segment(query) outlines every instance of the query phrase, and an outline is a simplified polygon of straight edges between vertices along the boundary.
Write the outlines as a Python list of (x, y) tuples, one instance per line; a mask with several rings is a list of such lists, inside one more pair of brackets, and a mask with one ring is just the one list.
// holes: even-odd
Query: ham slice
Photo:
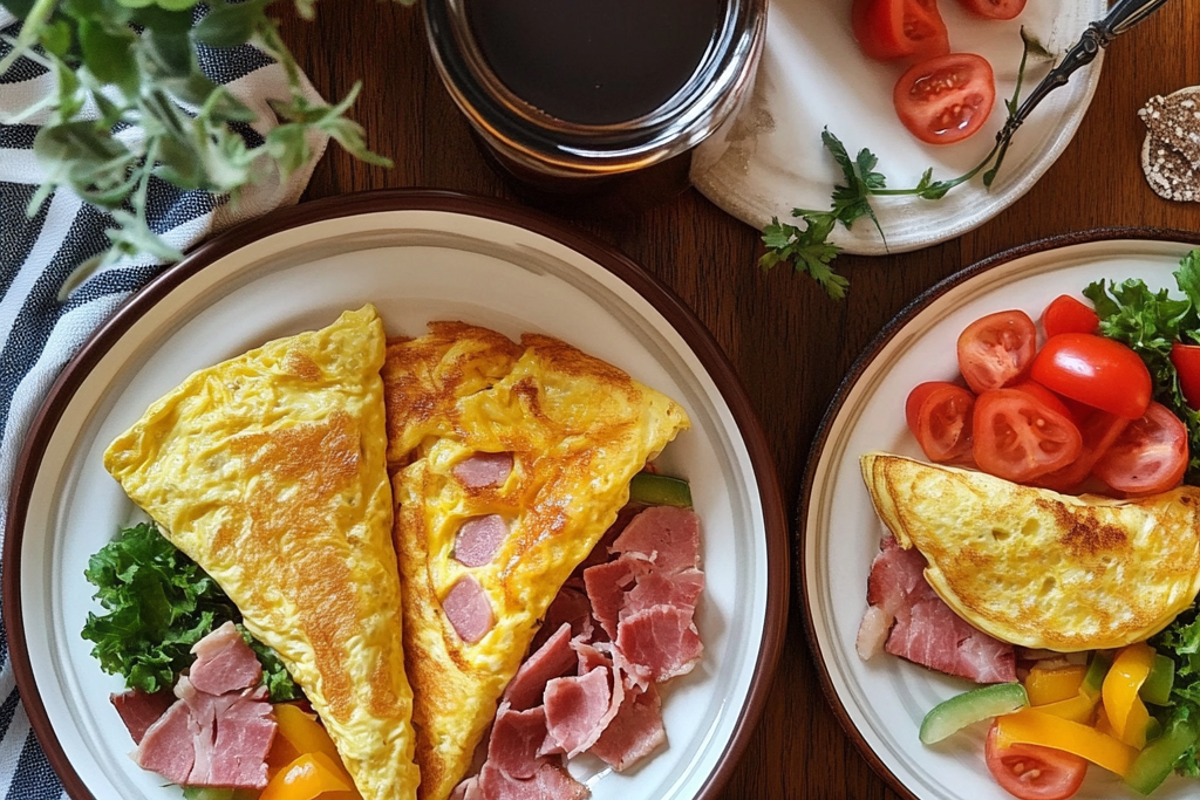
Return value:
[(186, 783), (192, 771), (195, 761), (196, 736), (199, 732), (199, 725), (194, 725), (187, 704), (177, 700), (157, 721), (148, 728), (131, 757), (141, 768), (158, 773), (170, 782), (181, 785)]
[(524, 780), (533, 778), (547, 760), (540, 752), (548, 733), (546, 708), (542, 705), (523, 711), (515, 711), (502, 702), (497, 714), (488, 742), (487, 763), (493, 764), (510, 777)]
[(591, 747), (590, 752), (603, 760), (619, 772), (629, 768), (667, 741), (661, 713), (661, 700), (655, 685), (650, 685), (645, 691), (635, 690), (627, 692), (613, 721), (605, 729), (596, 743)]
[(452, 587), (443, 601), (443, 608), (451, 625), (465, 642), (474, 643), (482, 639), (492, 627), (494, 623), (493, 612), (485, 591), (474, 576), (468, 574), (461, 577)]
[(612, 545), (612, 552), (620, 554), (629, 554), (650, 561), (662, 572), (699, 567), (699, 549), (700, 541), (699, 518), (693, 510), (669, 506), (651, 506), (642, 511), (633, 518)]
[(548, 762), (542, 764), (531, 779), (518, 779), (508, 775), (494, 764), (486, 763), (482, 768), (479, 779), (483, 800), (572, 800), (582, 800), (590, 795), (587, 787), (577, 781), (561, 766)]
[(582, 675), (552, 679), (547, 683), (545, 693), (545, 714), (547, 729), (550, 738), (569, 759), (588, 749), (600, 736), (603, 730), (603, 723), (611, 708), (611, 671), (600, 666)]
[(616, 645), (629, 671), (644, 681), (659, 682), (690, 672), (700, 660), (703, 647), (690, 611), (666, 605), (659, 605), (631, 614), (621, 621)]
[(523, 711), (541, 705), (544, 692), (548, 681), (565, 675), (572, 671), (578, 663), (576, 653), (572, 647), (571, 638), (572, 630), (569, 624), (563, 623), (546, 642), (524, 661), (505, 690), (502, 701), (516, 711)]
[(110, 699), (136, 744), (140, 744), (148, 728), (163, 715), (176, 699), (170, 691), (166, 690), (150, 693), (135, 689), (119, 694), (110, 695)]
[(932, 669), (979, 683), (1011, 682), (1016, 680), (1016, 657), (1014, 648), (977, 629), (959, 616), (937, 595), (924, 578), (925, 560), (918, 550), (901, 548), (892, 536), (883, 539), (880, 552), (873, 561), (868, 581), (867, 599), (870, 606), (860, 625), (857, 647), (860, 657), (868, 657), (876, 652), (881, 630), (889, 630), (883, 647), (887, 652)]
[[(200, 684), (192, 680), (191, 673), (181, 676), (174, 687), (175, 700), (158, 719), (145, 730), (131, 756), (141, 767), (158, 773), (173, 783), (182, 785), (261, 789), (267, 784), (268, 770), (266, 759), (277, 729), (265, 687), (261, 685), (261, 669), (253, 652), (230, 622), (200, 640), (193, 649), (198, 658), (192, 669), (200, 675)], [(247, 668), (247, 658), (255, 660), (256, 670)], [(206, 691), (205, 686), (222, 688), (216, 693)]]
[(451, 473), (460, 483), (469, 488), (479, 489), (502, 484), (506, 481), (513, 468), (513, 456), (510, 452), (492, 453), (481, 453), (472, 455), (452, 468)]
[(454, 558), (467, 567), (479, 567), (490, 563), (509, 533), (509, 526), (498, 513), (484, 516), (471, 518), (463, 522), (456, 535), (454, 551)]
[(208, 694), (217, 695), (236, 691), (258, 684), (262, 676), (261, 665), (254, 653), (248, 646), (236, 646), (245, 642), (234, 623), (228, 621), (195, 644), (190, 650), (196, 657), (188, 672), (189, 681), (197, 689)]

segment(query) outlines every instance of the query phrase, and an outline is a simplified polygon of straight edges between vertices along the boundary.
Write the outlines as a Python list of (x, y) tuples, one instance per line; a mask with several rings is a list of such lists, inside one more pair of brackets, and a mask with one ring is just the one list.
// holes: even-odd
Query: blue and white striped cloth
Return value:
[[(4, 531), (14, 467), (30, 423), (56, 376), (90, 334), (126, 299), (165, 267), (148, 258), (129, 258), (101, 270), (87, 272), (79, 267), (104, 249), (112, 219), (65, 190), (57, 191), (32, 219), (25, 210), (43, 175), (30, 150), (43, 117), (17, 118), (20, 113), (53, 91), (53, 75), (34, 59), (22, 58), (0, 78), (0, 534)], [(270, 177), (244, 193), (236, 209), (203, 192), (181, 192), (159, 183), (151, 200), (151, 227), (182, 252), (217, 230), (298, 200), (326, 144), (325, 138), (313, 138), (313, 160), (283, 183)], [(66, 795), (34, 737), (16, 690), (5, 633), (0, 629), (0, 797), (4, 800), (58, 800)], [(228, 85), (233, 94), (259, 114), (259, 121), (243, 132), (249, 142), (269, 129), (273, 116), (266, 99), (289, 96), (284, 70), (261, 52), (248, 46), (226, 50), (201, 50), (201, 66), (212, 80)], [(0, 5), (0, 59), (9, 53), (20, 23)], [(305, 88), (314, 104), (324, 102), (307, 83)]]

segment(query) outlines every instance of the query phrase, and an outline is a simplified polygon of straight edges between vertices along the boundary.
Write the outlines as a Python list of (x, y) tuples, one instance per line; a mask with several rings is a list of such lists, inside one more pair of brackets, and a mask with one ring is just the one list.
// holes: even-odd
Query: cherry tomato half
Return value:
[(967, 389), (952, 382), (932, 381), (919, 384), (910, 392), (906, 402), (906, 418), (910, 429), (928, 458), (936, 462), (950, 461), (969, 452), (971, 448), (971, 426), (975, 396)]
[(893, 102), (898, 116), (906, 128), (921, 141), (931, 144), (950, 144), (966, 139), (980, 129), (989, 116), (995, 101), (995, 87), (993, 71), (988, 61), (980, 56), (968, 53), (952, 53), (917, 62), (900, 77), (893, 90)]
[(1200, 345), (1190, 345), (1177, 342), (1173, 344), (1170, 358), (1178, 374), (1180, 388), (1189, 406), (1195, 409), (1200, 409)]
[(1043, 328), (1048, 338), (1066, 332), (1097, 334), (1099, 329), (1099, 317), (1091, 307), (1074, 297), (1065, 294), (1057, 297), (1046, 308), (1042, 317)]
[(1064, 333), (1048, 339), (1032, 363), (1029, 373), (1033, 379), (1059, 394), (1130, 419), (1137, 419), (1144, 414), (1152, 396), (1152, 381), (1149, 371), (1137, 353), (1122, 343), (1100, 336), (1078, 333)]
[(861, 49), (868, 57), (880, 60), (911, 58), (922, 60), (949, 52), (948, 31), (934, 0), (855, 0), (852, 11), (852, 29)]
[(960, 0), (961, 5), (969, 11), (985, 18), (1003, 20), (1013, 19), (1022, 12), (1026, 4), (1026, 0)]
[(1012, 382), (1024, 373), (1035, 357), (1037, 344), (1037, 331), (1032, 319), (1021, 310), (1007, 310), (986, 315), (967, 326), (957, 339), (957, 358), (960, 371), (970, 388), (977, 393), (1001, 387)]
[(1027, 391), (1003, 388), (983, 392), (976, 399), (973, 421), (973, 454), (976, 464), (983, 470), (993, 475), (1020, 483), (1027, 483), (1040, 476), (1067, 466), (1078, 457), (1082, 447), (1082, 439), (1078, 428), (1069, 418), (1043, 403)]
[(1128, 494), (1149, 494), (1169, 490), (1181, 482), (1189, 462), (1188, 438), (1186, 426), (1174, 413), (1160, 403), (1151, 402), (1142, 418), (1130, 422), (1093, 467), (1094, 474), (1115, 490)]
[(993, 723), (985, 741), (985, 760), (989, 770), (1002, 788), (1020, 800), (1066, 800), (1078, 791), (1086, 775), (1088, 762), (1075, 755), (1043, 746), (1024, 743), (1014, 743), (1002, 748), (997, 742), (997, 726)]

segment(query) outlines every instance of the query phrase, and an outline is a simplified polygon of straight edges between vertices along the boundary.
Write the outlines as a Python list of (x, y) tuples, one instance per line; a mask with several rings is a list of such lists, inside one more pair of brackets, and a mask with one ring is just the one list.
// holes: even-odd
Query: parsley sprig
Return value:
[[(303, 94), (301, 72), (268, 13), (272, 0), (111, 0), (0, 0), (24, 24), (0, 65), (1, 76), (23, 55), (52, 72), (58, 90), (7, 122), (13, 124), (38, 117), (47, 119), (37, 134), (33, 150), (46, 175), (26, 210), (32, 216), (59, 186), (69, 186), (85, 201), (112, 214), (119, 227), (108, 232), (112, 243), (101, 262), (111, 262), (123, 255), (147, 253), (167, 262), (182, 256), (152, 228), (147, 217), (150, 184), (160, 180), (184, 190), (205, 190), (224, 202), (235, 202), (244, 188), (275, 172), (284, 179), (312, 158), (311, 134), (326, 134), (354, 156), (371, 164), (388, 165), (392, 162), (368, 149), (362, 127), (345, 116), (360, 88), (357, 82), (344, 99), (331, 105), (311, 103)], [(284, 67), (290, 96), (270, 104), (279, 124), (253, 147), (238, 131), (256, 118), (252, 111), (201, 71), (198, 54), (202, 48), (234, 48), (252, 42)], [(301, 16), (312, 18), (314, 0), (293, 0)]]
[[(822, 142), (841, 170), (844, 182), (834, 186), (829, 210), (794, 208), (791, 215), (801, 221), (800, 225), (781, 222), (777, 216), (763, 229), (762, 240), (767, 249), (758, 262), (765, 271), (783, 263), (791, 263), (796, 272), (807, 273), (834, 299), (843, 299), (849, 286), (848, 279), (834, 271), (831, 265), (843, 248), (828, 240), (838, 222), (849, 230), (854, 222), (865, 217), (872, 222), (886, 245), (886, 237), (870, 201), (872, 197), (895, 196), (914, 196), (926, 200), (940, 200), (954, 187), (971, 180), (981, 173), (984, 186), (991, 186), (1007, 152), (1015, 126), (1006, 124), (997, 136), (997, 141), (983, 160), (969, 171), (952, 179), (934, 180), (932, 167), (923, 173), (916, 186), (909, 188), (888, 188), (885, 175), (877, 170), (878, 157), (865, 147), (852, 158), (842, 141), (826, 128), (821, 133)], [(1031, 54), (1044, 58), (1052, 56), (1022, 29), (1023, 49), (1013, 96), (1005, 101), (1009, 121), (1017, 114), (1021, 90), (1028, 59)]]

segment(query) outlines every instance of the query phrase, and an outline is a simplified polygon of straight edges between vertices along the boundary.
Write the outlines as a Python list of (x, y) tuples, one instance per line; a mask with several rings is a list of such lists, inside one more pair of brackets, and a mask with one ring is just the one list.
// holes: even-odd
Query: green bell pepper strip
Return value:
[(922, 722), (919, 735), (921, 741), (926, 744), (932, 744), (945, 738), (971, 724), (1015, 711), (1028, 705), (1028, 698), (1024, 687), (1019, 683), (1000, 683), (973, 689), (945, 700), (929, 711)]

